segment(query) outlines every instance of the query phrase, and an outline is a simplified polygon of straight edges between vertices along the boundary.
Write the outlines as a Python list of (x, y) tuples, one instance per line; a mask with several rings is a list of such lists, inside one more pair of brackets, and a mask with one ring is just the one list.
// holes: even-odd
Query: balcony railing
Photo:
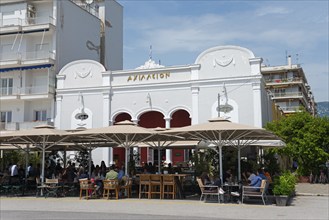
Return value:
[(16, 130), (22, 130), (33, 129), (33, 127), (40, 125), (45, 125), (45, 124), (54, 126), (54, 123), (50, 121), (52, 120), (49, 120), (45, 121), (37, 121), (19, 122), (14, 122), (6, 123), (0, 122), (0, 130), (9, 130), (7, 131)]
[(54, 93), (55, 92), (55, 88), (51, 86), (47, 85), (48, 86), (35, 86), (18, 88), (18, 87), (0, 88), (0, 96), (5, 97), (3, 96), (8, 96), (25, 95), (36, 95), (43, 94)]
[(55, 53), (51, 51), (31, 51), (29, 52), (24, 52), (8, 53), (6, 52), (0, 53), (0, 61), (3, 62), (14, 61), (21, 62), (35, 60), (51, 59), (54, 60), (55, 58)]
[(280, 105), (280, 109), (281, 108), (283, 112), (296, 112), (300, 111), (300, 106), (296, 106), (282, 107)]
[(0, 19), (0, 26), (1, 28), (17, 26), (25, 27), (26, 26), (34, 25), (51, 24), (55, 26), (56, 24), (56, 19), (50, 16), (43, 16), (43, 17), (25, 18), (14, 18), (4, 19)]
[(276, 93), (272, 93), (272, 96), (275, 98), (285, 98), (289, 97), (296, 98), (303, 97), (303, 93), (301, 92), (274, 92)]
[(295, 78), (291, 78), (275, 79), (265, 79), (265, 80), (267, 84), (272, 83), (270, 84), (275, 83), (273, 84), (278, 83), (276, 84), (289, 83), (293, 82), (297, 83), (301, 83), (303, 82), (302, 79), (303, 78), (298, 77), (293, 77)]

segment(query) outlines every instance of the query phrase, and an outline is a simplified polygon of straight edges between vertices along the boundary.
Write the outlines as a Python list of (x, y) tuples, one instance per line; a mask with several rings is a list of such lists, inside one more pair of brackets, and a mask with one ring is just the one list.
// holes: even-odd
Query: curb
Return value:
[(329, 197), (329, 194), (323, 194), (309, 193), (296, 193), (296, 196), (322, 196)]

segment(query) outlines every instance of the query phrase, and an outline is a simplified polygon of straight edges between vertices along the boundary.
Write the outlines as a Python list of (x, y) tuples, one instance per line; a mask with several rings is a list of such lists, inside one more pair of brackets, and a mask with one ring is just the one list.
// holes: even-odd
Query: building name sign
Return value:
[(131, 82), (138, 81), (146, 81), (151, 80), (166, 79), (170, 77), (170, 72), (167, 72), (163, 73), (158, 73), (142, 74), (138, 74), (132, 75), (128, 77), (127, 82), (133, 81)]

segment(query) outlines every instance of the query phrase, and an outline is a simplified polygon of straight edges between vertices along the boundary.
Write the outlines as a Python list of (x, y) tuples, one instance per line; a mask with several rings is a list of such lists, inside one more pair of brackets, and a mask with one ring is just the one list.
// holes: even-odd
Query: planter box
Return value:
[(279, 206), (287, 206), (289, 198), (289, 196), (283, 195), (278, 195), (280, 196), (275, 196), (276, 200), (276, 205)]
[(309, 176), (300, 176), (299, 178), (299, 182), (302, 183), (309, 183)]

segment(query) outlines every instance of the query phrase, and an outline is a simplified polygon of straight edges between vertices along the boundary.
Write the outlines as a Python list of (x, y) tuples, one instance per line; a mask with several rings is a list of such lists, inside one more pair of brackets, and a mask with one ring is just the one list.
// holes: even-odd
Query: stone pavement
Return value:
[(46, 219), (51, 220), (55, 219), (59, 220), (94, 219), (98, 219), (145, 220), (173, 220), (177, 219), (186, 220), (236, 220), (241, 219), (264, 220), (262, 219), (299, 220), (311, 219), (314, 220), (328, 220), (329, 215), (328, 211), (329, 201), (329, 197), (321, 196), (296, 196), (293, 200), (290, 206), (284, 207), (271, 204), (266, 205), (250, 203), (242, 204), (222, 204), (211, 202), (207, 203), (196, 200), (175, 200), (167, 199), (163, 200), (155, 199), (131, 199), (109, 200), (102, 199), (80, 200), (76, 197), (55, 198), (15, 197), (0, 197), (0, 220), (27, 220)]
[(296, 186), (296, 195), (299, 196), (329, 196), (329, 184), (322, 184), (316, 183), (318, 184), (302, 183), (298, 183)]

